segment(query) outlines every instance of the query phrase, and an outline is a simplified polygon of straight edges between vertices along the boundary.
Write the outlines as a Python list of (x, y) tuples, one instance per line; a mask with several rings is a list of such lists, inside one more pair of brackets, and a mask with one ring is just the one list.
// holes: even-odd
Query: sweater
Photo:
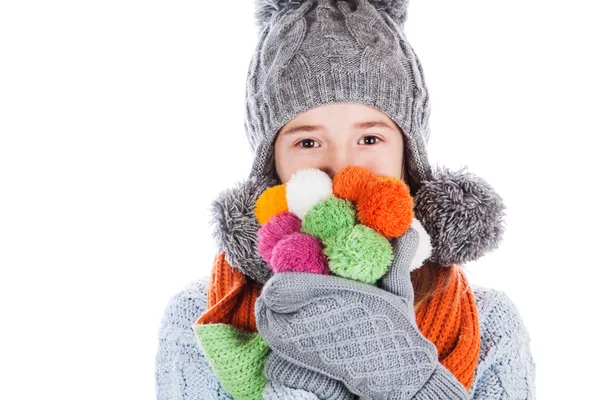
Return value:
[[(503, 291), (471, 284), (479, 316), (481, 346), (473, 383), (468, 393), (468, 399), (535, 399), (535, 383), (536, 365), (530, 349), (530, 336), (516, 306)], [(157, 400), (198, 400), (233, 399), (220, 385), (201, 349), (197, 343), (193, 329), (193, 325), (199, 316), (206, 310), (208, 276), (189, 283), (185, 288), (170, 299), (161, 322), (158, 334), (158, 347), (155, 359), (155, 384)]]

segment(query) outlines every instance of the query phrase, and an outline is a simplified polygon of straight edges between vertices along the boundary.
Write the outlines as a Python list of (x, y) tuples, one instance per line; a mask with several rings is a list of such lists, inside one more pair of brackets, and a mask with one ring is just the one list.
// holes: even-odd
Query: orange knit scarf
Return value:
[[(468, 391), (472, 383), (480, 349), (480, 333), (475, 299), (466, 277), (460, 268), (451, 265), (452, 271), (450, 284), (446, 290), (428, 299), (419, 309), (416, 314), (417, 325), (424, 336), (437, 346), (439, 360), (461, 383)], [(254, 311), (255, 300), (260, 294), (262, 285), (247, 279), (244, 274), (230, 266), (225, 259), (225, 252), (215, 258), (208, 289), (207, 311), (198, 318), (197, 324), (225, 323), (250, 332), (257, 332)]]

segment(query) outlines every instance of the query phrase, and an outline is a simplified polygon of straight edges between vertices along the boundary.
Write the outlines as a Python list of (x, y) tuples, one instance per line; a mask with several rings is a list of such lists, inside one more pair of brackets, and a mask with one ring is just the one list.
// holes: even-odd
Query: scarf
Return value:
[[(472, 290), (464, 273), (458, 266), (452, 264), (450, 281), (447, 288), (426, 300), (416, 313), (416, 319), (419, 330), (429, 340), (437, 346), (439, 362), (446, 367), (468, 391), (472, 384), (480, 350), (480, 330), (475, 300)], [(257, 332), (254, 310), (254, 305), (263, 285), (247, 278), (241, 271), (228, 264), (224, 252), (215, 257), (207, 292), (207, 310), (197, 319), (196, 324), (227, 324), (243, 331), (252, 333)], [(441, 289), (442, 281), (437, 281), (435, 289)]]

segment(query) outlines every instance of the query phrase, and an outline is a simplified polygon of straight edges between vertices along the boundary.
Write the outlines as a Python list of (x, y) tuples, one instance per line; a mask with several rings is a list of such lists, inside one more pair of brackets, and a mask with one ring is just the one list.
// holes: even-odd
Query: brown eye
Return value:
[(363, 137), (359, 142), (359, 144), (363, 144), (370, 145), (376, 144), (377, 142), (381, 140), (379, 137), (371, 135), (370, 135)]
[(312, 139), (304, 139), (298, 143), (302, 148), (310, 148), (319, 147), (316, 141)]

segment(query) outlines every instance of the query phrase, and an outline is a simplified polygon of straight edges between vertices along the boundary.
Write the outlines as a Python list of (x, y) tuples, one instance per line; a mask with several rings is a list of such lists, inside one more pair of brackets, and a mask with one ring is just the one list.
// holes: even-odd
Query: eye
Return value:
[(379, 137), (371, 135), (366, 135), (368, 136), (365, 136), (359, 140), (359, 144), (361, 144), (372, 145), (377, 143), (382, 140)]
[(313, 148), (320, 147), (320, 145), (316, 140), (312, 139), (303, 139), (297, 143), (296, 144), (295, 146), (299, 146), (302, 148)]

